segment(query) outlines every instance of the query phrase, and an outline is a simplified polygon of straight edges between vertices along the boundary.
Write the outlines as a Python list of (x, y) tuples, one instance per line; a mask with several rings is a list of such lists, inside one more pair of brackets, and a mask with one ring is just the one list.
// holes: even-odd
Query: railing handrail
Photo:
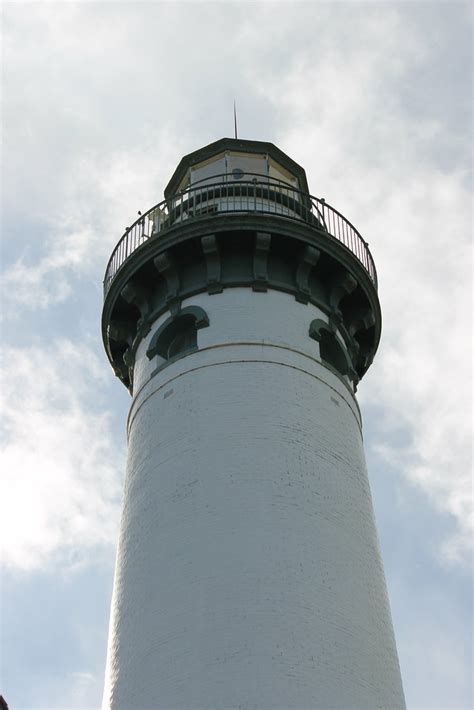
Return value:
[[(127, 228), (114, 249), (108, 262), (104, 279), (104, 298), (107, 293), (115, 276), (122, 265), (141, 244), (182, 220), (185, 213), (190, 220), (197, 217), (184, 211), (189, 207), (193, 193), (201, 197), (200, 204), (221, 198), (230, 188), (233, 194), (224, 196), (242, 200), (243, 194), (237, 194), (237, 188), (245, 186), (253, 189), (254, 209), (250, 209), (251, 204), (247, 201), (244, 207), (238, 208), (234, 203), (227, 209), (221, 209), (221, 213), (230, 212), (266, 212), (315, 225), (347, 247), (367, 271), (373, 283), (377, 288), (377, 276), (374, 262), (367, 243), (353, 225), (337, 210), (330, 205), (322, 198), (317, 198), (280, 179), (256, 173), (244, 172), (244, 176), (252, 176), (252, 179), (234, 179), (231, 183), (227, 179), (233, 174), (212, 175), (161, 201), (142, 214), (131, 226)], [(269, 209), (265, 210), (263, 202), (257, 209), (257, 190), (275, 186), (275, 195), (286, 197), (287, 205), (283, 208), (289, 210), (288, 204), (300, 205), (300, 211), (293, 210), (295, 216)], [(270, 200), (268, 204), (277, 204), (277, 200)], [(176, 221), (172, 221), (172, 215), (176, 212)], [(215, 178), (220, 178), (219, 181), (208, 183)], [(148, 219), (148, 233), (144, 230)], [(258, 199), (269, 199), (264, 197), (260, 194)], [(281, 206), (285, 200), (280, 199)], [(149, 227), (152, 223), (151, 233)]]

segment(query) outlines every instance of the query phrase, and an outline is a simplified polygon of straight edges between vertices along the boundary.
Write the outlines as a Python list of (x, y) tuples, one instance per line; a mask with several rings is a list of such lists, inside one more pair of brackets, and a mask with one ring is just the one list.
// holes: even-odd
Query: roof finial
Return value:
[(235, 139), (237, 139), (237, 122), (236, 107), (236, 103), (234, 98), (234, 127)]

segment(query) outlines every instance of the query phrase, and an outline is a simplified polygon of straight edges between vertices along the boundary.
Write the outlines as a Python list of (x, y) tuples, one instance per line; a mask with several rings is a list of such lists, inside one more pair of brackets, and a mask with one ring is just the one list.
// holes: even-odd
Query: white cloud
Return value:
[[(379, 275), (383, 323), (382, 343), (374, 365), (359, 389), (361, 403), (378, 405), (384, 424), (374, 445), (413, 484), (422, 489), (437, 510), (451, 516), (457, 529), (440, 550), (441, 560), (468, 560), (473, 536), (471, 458), (471, 422), (469, 398), (471, 386), (470, 349), (471, 216), (469, 211), (470, 197), (466, 177), (469, 165), (458, 165), (448, 171), (439, 164), (438, 148), (457, 150), (459, 137), (438, 119), (411, 114), (400, 99), (400, 87), (416, 80), (433, 59), (431, 39), (423, 34), (422, 27), (405, 23), (395, 6), (382, 14), (376, 5), (361, 14), (355, 5), (348, 26), (359, 42), (353, 42), (343, 32), (320, 37), (323, 48), (305, 42), (304, 30), (292, 64), (282, 75), (254, 72), (258, 90), (280, 111), (283, 104), (287, 127), (281, 137), (281, 146), (305, 165), (314, 194), (322, 194), (360, 228), (371, 245)], [(402, 446), (396, 435), (404, 427), (409, 443)], [(347, 40), (342, 53), (334, 38)], [(418, 85), (422, 100), (425, 86)]]
[[(371, 233), (380, 234), (377, 244), (385, 332), (380, 351), (364, 392), (364, 399), (384, 407), (386, 443), (383, 448), (390, 459), (398, 458), (399, 467), (406, 477), (424, 491), (437, 509), (452, 516), (458, 531), (445, 543), (442, 553), (445, 559), (458, 560), (469, 555), (473, 535), (471, 460), (471, 427), (470, 404), (471, 383), (470, 332), (471, 225), (468, 207), (469, 196), (463, 184), (462, 174), (445, 174), (411, 163), (409, 167), (411, 176), (404, 184), (394, 186), (381, 203), (379, 215), (367, 220)], [(411, 440), (401, 452), (398, 444), (390, 444), (390, 432), (404, 426), (411, 432)]]
[[(54, 304), (70, 299), (70, 323), (88, 311), (90, 291), (99, 288), (108, 256), (123, 230), (137, 214), (161, 199), (163, 188), (182, 154), (232, 132), (232, 99), (238, 99), (239, 136), (272, 141), (306, 168), (312, 193), (323, 196), (344, 213), (369, 240), (379, 272), (384, 325), (380, 351), (358, 394), (363, 407), (376, 406), (380, 425), (372, 444), (399, 473), (456, 524), (439, 553), (441, 560), (464, 560), (470, 540), (469, 362), (468, 321), (469, 278), (468, 243), (471, 233), (465, 172), (471, 149), (465, 128), (472, 112), (469, 63), (473, 45), (469, 3), (302, 2), (224, 3), (9, 3), (3, 8), (4, 94), (3, 195), (4, 277), (3, 316), (13, 319), (42, 308), (41, 325), (59, 335), (62, 325)], [(54, 344), (5, 349), (2, 487), (3, 562), (14, 569), (33, 570), (75, 564), (113, 547), (116, 535), (124, 453), (111, 429), (106, 406), (97, 400), (112, 375), (86, 347), (59, 340)], [(435, 700), (463, 708), (470, 678), (467, 664), (446, 662), (467, 633), (468, 614), (459, 608), (457, 575), (465, 570), (433, 570), (422, 551), (432, 550), (428, 541), (415, 562), (406, 553), (391, 580), (392, 599), (402, 598), (397, 633), (410, 707), (421, 707)], [(57, 666), (34, 679), (30, 705), (36, 707), (39, 691), (46, 707), (92, 707), (100, 705), (102, 668), (74, 662), (67, 666), (78, 673), (59, 676)], [(426, 610), (426, 593), (419, 580), (429, 575), (429, 583), (455, 598), (451, 617), (439, 601)], [(443, 532), (445, 520), (424, 511), (422, 518)], [(18, 678), (35, 672), (25, 661)], [(397, 524), (404, 525), (403, 511), (397, 509)], [(78, 293), (86, 310), (77, 312)], [(420, 630), (420, 607), (426, 611)], [(450, 634), (456, 618), (461, 626)], [(61, 653), (71, 652), (65, 640)]]
[(55, 212), (47, 217), (35, 236), (42, 241), (34, 245), (40, 254), (33, 258), (27, 250), (4, 270), (2, 281), (2, 299), (5, 306), (12, 305), (12, 310), (4, 308), (3, 317), (17, 317), (20, 309), (42, 310), (70, 298), (79, 278), (92, 277), (99, 287), (110, 253), (124, 231), (138, 216), (134, 208), (145, 210), (161, 200), (162, 196), (155, 186), (164, 184), (163, 165), (155, 156), (159, 154), (165, 165), (179, 153), (175, 139), (164, 132), (152, 146), (148, 145), (126, 152), (118, 152), (104, 159), (99, 152), (78, 159), (74, 167), (74, 177), (64, 187), (61, 199)]
[[(112, 247), (137, 210), (155, 204), (181, 153), (188, 150), (190, 124), (186, 115), (191, 107), (206, 114), (205, 126), (196, 129), (195, 144), (213, 122), (211, 84), (245, 86), (254, 101), (263, 101), (269, 116), (277, 116), (278, 144), (306, 167), (313, 193), (322, 194), (359, 227), (371, 244), (379, 273), (384, 325), (382, 345), (370, 374), (360, 388), (361, 399), (382, 405), (385, 412), (384, 440), (376, 444), (388, 457), (398, 456), (404, 476), (423, 490), (438, 509), (453, 516), (459, 529), (443, 553), (457, 559), (470, 536), (469, 412), (461, 397), (470, 381), (467, 352), (470, 219), (465, 207), (468, 201), (463, 165), (447, 170), (440, 167), (439, 151), (458, 153), (460, 137), (432, 113), (417, 115), (404, 101), (407, 87), (416, 87), (420, 106), (432, 104), (423, 77), (436, 58), (440, 36), (423, 31), (425, 18), (395, 6), (347, 4), (300, 4), (296, 13), (284, 3), (257, 5), (251, 15), (235, 6), (210, 8), (199, 2), (183, 24), (181, 8), (149, 5), (145, 17), (114, 6), (106, 11), (98, 6), (65, 8), (59, 15), (44, 6), (37, 16), (15, 16), (18, 26), (41, 51), (40, 77), (53, 79), (46, 101), (56, 120), (54, 125), (37, 100), (38, 85), (27, 76), (28, 66), (12, 45), (11, 50), (23, 79), (9, 89), (19, 105), (23, 99), (34, 112), (24, 111), (14, 135), (17, 143), (26, 138), (31, 167), (27, 183), (35, 194), (45, 154), (34, 138), (39, 130), (53, 150), (48, 172), (55, 209), (46, 214), (51, 233), (36, 264), (26, 258), (16, 261), (5, 274), (6, 298), (17, 307), (42, 308), (71, 296), (71, 279), (87, 275), (99, 280)], [(150, 80), (169, 55), (170, 41), (153, 42), (155, 22), (179, 22), (179, 45), (189, 47), (195, 60), (192, 67), (177, 52), (173, 68), (174, 83), (165, 82), (147, 92)], [(219, 26), (239, 17), (233, 36), (204, 29), (199, 41), (207, 46), (207, 59), (194, 51), (192, 17), (210, 18)], [(84, 70), (84, 59), (89, 64), (99, 61), (103, 51), (112, 52), (119, 64), (96, 75)], [(410, 443), (402, 450), (389, 444), (401, 423), (410, 431)], [(99, 33), (87, 48), (74, 44), (93, 20)], [(222, 57), (237, 57), (239, 77), (224, 72)], [(146, 51), (142, 56), (130, 38), (130, 26)], [(52, 72), (58, 55), (64, 56), (66, 71)], [(34, 115), (37, 121), (30, 137), (25, 125)], [(64, 153), (64, 134), (73, 127), (71, 141)], [(265, 119), (255, 115), (256, 132), (266, 125)], [(55, 144), (51, 137), (58, 128), (61, 139)], [(74, 100), (74, 90), (85, 99), (85, 104)], [(113, 93), (109, 103), (104, 85)], [(180, 81), (187, 91), (175, 91)], [(151, 116), (163, 117), (153, 126)], [(128, 91), (114, 93), (121, 84)]]
[[(72, 293), (71, 279), (74, 274), (90, 265), (90, 257), (88, 253), (93, 246), (93, 236), (89, 228), (78, 231), (70, 231), (66, 228), (65, 233), (57, 237), (56, 241), (49, 252), (42, 256), (33, 264), (29, 263), (24, 256), (16, 260), (13, 265), (3, 273), (3, 303), (14, 304), (14, 309), (10, 316), (17, 317), (19, 307), (27, 307), (31, 309), (47, 309), (51, 304), (61, 302), (67, 299)], [(4, 315), (8, 315), (7, 308)]]
[(31, 347), (27, 349), (6, 348), (3, 369), (3, 436), (1, 456), (1, 490), (2, 510), (1, 521), (2, 563), (7, 566), (26, 570), (40, 567), (47, 561), (60, 560), (63, 566), (75, 565), (94, 549), (116, 543), (123, 463), (123, 449), (113, 440), (108, 413), (96, 403), (105, 373), (94, 353), (86, 346), (62, 340), (49, 347)]

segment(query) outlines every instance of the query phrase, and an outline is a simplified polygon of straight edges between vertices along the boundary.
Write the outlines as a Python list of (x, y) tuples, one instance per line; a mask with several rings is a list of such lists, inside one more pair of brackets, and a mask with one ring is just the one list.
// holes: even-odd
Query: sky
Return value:
[(2, 406), (0, 502), (1, 576), (0, 690), (13, 710), (100, 708), (102, 693), (109, 612), (126, 453), (125, 421), (131, 397), (110, 369), (100, 338), (102, 280), (109, 255), (127, 225), (162, 198), (164, 187), (182, 155), (233, 133), (233, 100), (237, 102), (239, 137), (273, 142), (306, 169), (311, 193), (335, 206), (355, 225), (369, 243), (378, 271), (384, 330), (379, 350), (357, 393), (364, 419), (365, 447), (408, 709), (471, 708), (472, 615), (471, 332), (472, 4), (453, 0), (446, 2), (56, 2), (5, 2), (2, 6), (2, 249), (1, 258)]

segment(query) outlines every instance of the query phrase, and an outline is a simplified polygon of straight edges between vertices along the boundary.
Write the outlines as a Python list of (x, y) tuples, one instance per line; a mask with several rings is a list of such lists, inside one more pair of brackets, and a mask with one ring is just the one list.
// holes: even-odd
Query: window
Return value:
[(166, 359), (170, 359), (187, 351), (197, 348), (197, 333), (194, 321), (187, 325), (184, 323), (184, 319), (180, 319), (177, 324), (179, 327), (175, 335), (172, 335), (170, 341), (167, 345)]
[(313, 339), (319, 342), (321, 360), (337, 371), (343, 376), (349, 375), (351, 369), (348, 357), (344, 349), (338, 340), (335, 334), (330, 328), (327, 323), (320, 319), (316, 319), (311, 322), (309, 329), (309, 336)]
[(157, 355), (165, 361), (169, 361), (198, 349), (197, 334), (198, 329), (209, 326), (209, 320), (207, 315), (203, 309), (199, 307), (191, 306), (184, 309), (175, 316), (171, 317), (157, 329), (152, 338), (149, 347), (147, 351), (147, 355), (150, 360)]
[(326, 330), (321, 332), (321, 338), (319, 342), (320, 346), (320, 353), (321, 359), (338, 371), (343, 376), (348, 374), (348, 365), (344, 351), (333, 333)]

